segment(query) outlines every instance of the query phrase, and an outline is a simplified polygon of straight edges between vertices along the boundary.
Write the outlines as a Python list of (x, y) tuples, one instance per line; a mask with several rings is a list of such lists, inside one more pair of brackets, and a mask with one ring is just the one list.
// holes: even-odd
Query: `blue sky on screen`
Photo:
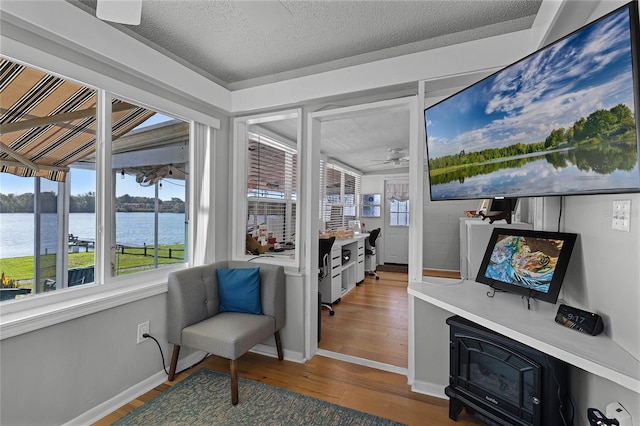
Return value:
[[(25, 178), (6, 173), (0, 173), (0, 194), (21, 194), (34, 192), (34, 178)], [(95, 191), (95, 172), (90, 170), (72, 169), (71, 178), (71, 195), (80, 195)], [(132, 196), (141, 196), (153, 198), (155, 194), (155, 187), (143, 187), (138, 184), (133, 176), (127, 176), (122, 180), (118, 174), (116, 184), (116, 197), (128, 194)], [(164, 179), (159, 194), (159, 200), (170, 200), (175, 197), (185, 201), (185, 182), (180, 180)], [(134, 129), (139, 129), (174, 119), (161, 114), (157, 113)], [(41, 178), (41, 191), (52, 191), (57, 192), (57, 183)]]
[(430, 159), (458, 153), (463, 149), (468, 152), (511, 145), (519, 142), (524, 143), (544, 141), (553, 129), (570, 127), (581, 117), (586, 117), (597, 109), (608, 109), (620, 103), (625, 104), (634, 112), (632, 71), (628, 12), (626, 8), (530, 56), (426, 110), (425, 119), (427, 124), (428, 152)]

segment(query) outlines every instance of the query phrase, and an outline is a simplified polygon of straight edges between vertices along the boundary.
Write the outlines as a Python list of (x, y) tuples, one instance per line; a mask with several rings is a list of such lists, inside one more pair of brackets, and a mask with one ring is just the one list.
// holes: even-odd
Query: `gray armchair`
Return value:
[[(212, 264), (194, 267), (170, 273), (168, 277), (168, 341), (174, 345), (168, 380), (174, 381), (176, 367), (181, 345), (230, 359), (232, 405), (238, 404), (237, 358), (272, 334), (274, 335), (279, 360), (284, 359), (279, 331), (285, 324), (285, 282), (284, 267), (275, 265), (268, 265), (239, 261), (221, 261)], [(220, 300), (218, 290), (217, 268), (255, 268), (260, 267), (260, 297), (263, 315), (235, 312), (219, 312)]]

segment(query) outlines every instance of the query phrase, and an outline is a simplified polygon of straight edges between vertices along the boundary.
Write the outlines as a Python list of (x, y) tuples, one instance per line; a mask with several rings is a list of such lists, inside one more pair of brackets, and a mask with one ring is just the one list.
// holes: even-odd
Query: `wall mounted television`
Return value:
[(424, 110), (431, 200), (454, 200), (502, 197), (527, 197), (636, 192), (640, 191), (639, 151), (640, 105), (638, 6), (635, 1), (624, 6), (432, 106)]
[(476, 278), (477, 282), (486, 284), (496, 289), (520, 294), (527, 297), (552, 303), (556, 303), (563, 280), (576, 239), (578, 234), (569, 233), (538, 231), (518, 229), (494, 228)]

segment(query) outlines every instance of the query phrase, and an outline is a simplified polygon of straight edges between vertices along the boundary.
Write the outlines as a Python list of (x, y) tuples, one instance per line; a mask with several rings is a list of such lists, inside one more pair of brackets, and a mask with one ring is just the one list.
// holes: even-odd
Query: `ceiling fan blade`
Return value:
[(97, 0), (96, 15), (99, 19), (119, 23), (133, 25), (139, 25), (141, 20), (141, 16), (142, 0)]

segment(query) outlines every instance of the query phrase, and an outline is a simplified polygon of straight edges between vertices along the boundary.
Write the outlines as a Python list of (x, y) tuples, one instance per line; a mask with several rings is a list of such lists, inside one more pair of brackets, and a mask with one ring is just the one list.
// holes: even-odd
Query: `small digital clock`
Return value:
[(597, 314), (563, 304), (561, 304), (555, 317), (555, 322), (578, 331), (595, 336), (603, 331), (604, 325), (601, 317)]

